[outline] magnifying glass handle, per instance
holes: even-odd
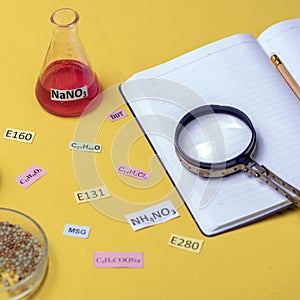
[[[288,183],[283,180],[266,167],[262,165],[261,165],[252,158],[251,159],[250,163],[246,166],[246,164],[243,170],[257,178],[259,178],[274,189],[284,196],[295,205],[300,208],[300,191]]]

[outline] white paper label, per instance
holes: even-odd
[[[79,191],[74,192],[75,197],[77,202],[80,203],[84,203],[109,197],[111,196],[106,186],[99,186],[101,187],[97,187],[85,190]]]
[[[150,207],[146,209],[129,214],[125,216],[127,220],[131,226],[134,231],[136,231],[146,227],[153,226],[165,222],[174,218],[178,217],[179,215],[173,204],[170,200],[166,201]]]
[[[100,144],[88,143],[73,141],[71,141],[69,145],[69,149],[71,150],[80,151],[89,152],[93,152],[100,153],[102,150],[102,145]]]
[[[83,226],[72,224],[66,224],[63,231],[63,235],[68,236],[76,237],[80,238],[84,238],[87,239],[89,235],[90,231],[91,228],[88,226]]]
[[[168,245],[174,247],[184,250],[192,252],[199,253],[201,249],[203,242],[203,240],[196,239],[175,234],[171,234]]]
[[[5,132],[3,137],[7,139],[14,140],[21,142],[28,143],[32,143],[33,140],[35,135],[35,132],[22,130],[11,128],[7,128]]]
[[[51,89],[51,100],[56,101],[70,101],[79,100],[87,97],[88,95],[88,93],[87,86],[82,86],[84,87],[74,89],[66,90]]]

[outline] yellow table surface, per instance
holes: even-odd
[[[126,223],[113,216],[104,214],[89,203],[77,204],[73,192],[81,189],[82,167],[78,169],[72,151],[68,149],[69,142],[74,138],[80,119],[57,117],[46,112],[39,106],[34,93],[35,84],[52,35],[49,17],[54,10],[61,7],[72,7],[80,14],[79,34],[104,89],[113,90],[123,81],[136,72],[161,63],[195,48],[236,33],[250,33],[257,37],[265,28],[279,21],[300,16],[300,1],[241,0],[213,1],[188,0],[184,1],[144,0],[115,1],[83,0],[47,1],[28,0],[24,1],[6,1],[1,4],[0,30],[1,34],[1,111],[0,126],[3,136],[5,129],[9,127],[34,131],[37,135],[31,145],[2,138],[0,161],[0,206],[12,208],[28,214],[44,228],[49,241],[49,267],[45,281],[33,299],[50,300],[73,299],[207,299],[211,300],[232,299],[273,299],[300,299],[299,271],[300,267],[300,210],[289,211],[243,228],[214,237],[207,237],[202,234],[183,205],[178,208],[180,218],[136,232]],[[99,175],[107,186],[122,199],[132,204],[155,202],[160,199],[170,199],[176,203],[180,201],[167,178],[156,164],[152,169],[152,152],[138,130],[133,131],[132,144],[123,146],[118,134],[132,117],[111,124],[106,118],[104,113],[123,102],[116,96],[101,104],[101,117],[93,121],[99,128],[98,140],[103,146],[103,152],[97,155],[96,164]],[[144,269],[96,269],[93,265],[93,253],[99,251],[144,252]],[[158,170],[160,178],[152,187],[135,186],[135,180],[129,186],[123,176],[116,176],[113,166],[126,154],[130,165],[149,171]],[[197,254],[167,246],[171,233],[205,240],[201,252]],[[13,179],[35,163],[48,171],[46,175],[27,189],[22,188]],[[91,232],[88,240],[63,236],[62,232],[66,223],[90,226]],[[89,169],[85,169],[83,173],[88,183]]]

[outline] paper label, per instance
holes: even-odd
[[[122,109],[115,111],[107,115],[109,119],[113,122],[120,119],[125,117],[127,116],[126,112]]]
[[[134,231],[136,231],[146,227],[153,226],[165,222],[174,218],[178,217],[179,215],[175,208],[173,204],[170,200],[166,201],[150,207],[146,209],[129,214],[125,216],[130,225]]]
[[[74,193],[77,203],[85,203],[91,201],[109,197],[111,196],[106,186],[99,186],[101,187],[97,187],[80,191],[78,191],[74,192]]]
[[[51,89],[51,100],[56,101],[70,101],[79,100],[87,97],[88,95],[88,91],[87,86],[84,86],[79,88],[67,90]]]
[[[201,249],[203,242],[202,240],[186,237],[174,234],[171,234],[168,245],[171,246],[184,250],[192,252],[199,253]]]
[[[94,252],[94,267],[97,268],[144,268],[143,254],[142,252]]]
[[[33,140],[35,135],[35,132],[22,130],[11,128],[7,128],[5,132],[3,137],[7,139],[13,140],[26,143],[32,143]]]
[[[116,170],[118,173],[123,174],[127,176],[133,177],[138,179],[146,181],[150,178],[151,174],[145,171],[135,168],[129,167],[131,166],[126,166],[121,164],[121,165],[118,166]]]
[[[69,149],[72,150],[88,152],[95,152],[100,153],[102,150],[102,146],[101,144],[87,143],[81,142],[71,141],[69,145]]]
[[[34,165],[22,173],[22,174],[15,178],[15,181],[22,186],[22,187],[27,188],[43,176],[47,173],[47,172],[37,165],[36,164]]]
[[[90,231],[91,228],[88,226],[82,226],[74,224],[66,224],[63,231],[63,235],[68,236],[70,236],[74,237],[87,239],[89,235]]]

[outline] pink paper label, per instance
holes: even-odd
[[[143,252],[94,252],[94,267],[97,268],[143,268],[144,265],[143,260]]]
[[[109,119],[113,122],[120,119],[125,117],[127,116],[126,112],[122,109],[115,111],[111,113],[108,115]]]
[[[27,188],[35,182],[40,178],[46,174],[47,172],[35,164],[20,175],[19,176],[15,178],[15,181],[22,186],[22,187]]]
[[[123,165],[119,165],[116,170],[118,173],[133,177],[138,179],[146,181],[150,178],[151,174],[147,172],[136,168],[131,168],[133,167]]]

